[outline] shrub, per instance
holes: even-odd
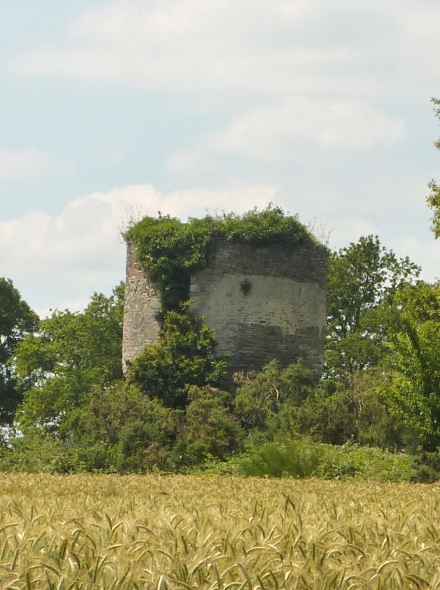
[[[312,372],[303,366],[301,360],[281,370],[278,362],[274,360],[269,363],[259,372],[255,375],[248,377],[238,389],[234,403],[234,409],[243,427],[247,430],[257,429],[270,430],[272,434],[281,428],[288,434],[297,434],[297,408],[314,392],[315,382]],[[286,413],[286,408],[293,408],[295,426],[288,424],[290,420],[283,420],[279,413]]]
[[[194,386],[189,389],[189,397],[190,401],[185,414],[184,426],[176,449],[182,457],[181,461],[182,465],[191,465],[205,462],[209,460],[225,460],[227,456],[236,451],[240,448],[244,433],[237,420],[229,411],[229,394],[223,391],[206,386],[202,388]]]
[[[301,478],[314,476],[326,479],[334,479],[363,481],[367,480],[387,482],[396,481],[432,481],[422,477],[431,477],[433,473],[424,466],[420,471],[419,480],[414,469],[414,459],[410,455],[402,453],[394,453],[376,448],[362,447],[350,443],[340,446],[319,443],[315,443],[307,439],[275,441],[267,442],[250,450],[248,454],[233,458],[227,463],[218,466],[217,473],[240,473],[247,476],[264,477],[292,477]]]
[[[334,445],[341,445],[355,436],[356,430],[356,420],[349,395],[342,389],[337,389],[334,391],[328,391],[322,385],[305,401],[301,408],[299,434],[311,436],[315,440],[321,442]]]
[[[197,317],[189,311],[189,304],[183,304],[180,310],[166,313],[163,328],[160,335],[160,341],[156,344],[146,347],[143,353],[135,359],[130,368],[129,381],[135,384],[146,394],[154,398],[158,398],[168,407],[184,409],[188,402],[188,387],[192,385],[200,387],[207,385],[216,387],[221,385],[226,373],[226,361],[216,357],[216,343],[213,330],[204,324],[203,319]]]
[[[322,445],[325,454],[316,475],[329,479],[346,479],[388,481],[410,481],[413,476],[413,460],[411,456],[403,453],[394,453],[374,447],[364,447],[348,443],[342,446]]]
[[[421,483],[432,483],[440,479],[440,449],[435,452],[423,452],[419,451],[413,458],[413,464],[414,470],[410,481]]]
[[[316,474],[323,455],[323,451],[320,446],[305,440],[293,440],[281,442],[271,442],[264,444],[260,447],[255,449],[246,457],[240,462],[240,469],[243,474],[247,476],[291,477],[300,478],[310,477]]]

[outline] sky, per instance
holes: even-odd
[[[170,214],[181,219],[231,211],[240,213],[272,203],[299,217],[334,251],[370,234],[378,235],[382,245],[422,266],[424,280],[433,281],[440,276],[440,244],[430,230],[431,212],[427,206],[428,184],[433,177],[440,181],[440,152],[432,145],[440,136],[440,128],[429,99],[440,96],[440,5],[437,0],[229,0],[22,0],[15,2],[0,0],[0,276],[11,279],[27,303],[44,318],[52,309],[82,310],[94,292],[109,293],[125,276],[125,246],[120,232],[144,215]]]

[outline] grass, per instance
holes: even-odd
[[[405,483],[386,483],[220,477],[82,475],[62,476],[35,474],[0,474],[0,589],[24,589],[153,589],[260,590],[291,589],[402,589],[440,588],[440,497],[438,485],[413,485]]]

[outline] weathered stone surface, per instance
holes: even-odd
[[[161,325],[161,311],[160,294],[157,288],[152,282],[148,273],[138,261],[134,244],[128,243],[127,248],[126,277],[124,311],[123,338],[122,351],[124,372],[127,368],[127,363],[133,360],[143,351],[145,347],[157,341]]]
[[[310,244],[291,251],[279,246],[260,248],[229,242],[219,244],[214,258],[208,267],[192,277],[190,294],[196,312],[206,318],[206,323],[214,329],[219,346],[219,352],[230,354],[230,366],[232,371],[259,369],[270,360],[277,359],[283,367],[302,357],[305,364],[317,374],[321,372],[324,359],[324,333],[326,317],[326,286],[328,253],[326,248]]]
[[[324,333],[326,317],[326,296],[328,252],[325,247],[312,244],[299,246],[292,251],[278,245],[261,248],[221,240],[208,267],[191,277],[190,294],[195,312],[204,316],[208,325],[214,329],[220,352],[229,354],[231,372],[257,370],[272,359],[277,359],[283,367],[302,357],[305,365],[320,375],[324,359]],[[127,278],[124,326],[123,359],[124,364],[133,359],[148,345],[157,340],[160,327],[160,309],[159,294],[146,272],[136,260],[134,248],[129,244],[127,254]]]

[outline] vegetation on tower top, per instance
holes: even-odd
[[[298,216],[285,215],[281,208],[270,204],[260,212],[255,208],[241,216],[233,213],[216,216],[206,216],[201,219],[191,218],[185,223],[174,217],[160,214],[156,217],[147,216],[129,228],[124,234],[124,239],[135,244],[138,257],[141,263],[151,274],[152,279],[160,288],[163,310],[175,309],[188,299],[190,278],[191,274],[205,267],[215,250],[217,240],[221,239],[261,246],[277,244],[290,248],[306,243],[317,243],[316,237],[299,221]]]

